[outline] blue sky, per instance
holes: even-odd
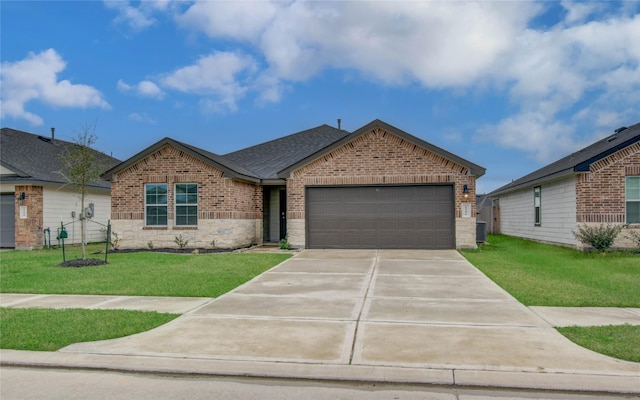
[[[614,129],[640,122],[640,2],[524,2],[282,1],[192,1],[186,0],[126,1],[0,1],[1,28],[1,125],[47,136],[55,126],[57,138],[70,139],[85,127],[96,122],[97,149],[124,160],[166,136],[222,154],[323,124],[335,125],[339,117],[343,128],[352,131],[377,118],[486,168],[488,173],[478,181],[479,192],[487,192],[612,133]]]

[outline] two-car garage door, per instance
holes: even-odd
[[[331,187],[306,187],[306,231],[308,248],[371,248],[388,249],[392,248],[421,249],[446,249],[455,248],[454,209],[454,191],[452,185],[417,185],[413,186],[353,186]]]

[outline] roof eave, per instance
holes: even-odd
[[[268,178],[270,179],[263,179],[260,181],[261,185],[266,186],[273,186],[286,185],[286,180],[284,179]]]
[[[544,183],[552,181],[572,175],[579,174],[573,168],[569,168],[564,170],[553,173],[540,178],[530,180],[530,181],[521,182],[514,185],[510,184],[506,185],[491,192],[486,195],[493,197],[497,195],[505,194],[525,188],[535,186]]]
[[[34,178],[28,177],[29,178],[13,177],[15,178],[7,177],[9,178],[3,177],[0,183],[4,184],[23,185],[47,185],[63,187],[67,186],[70,187],[74,186],[68,183],[69,182],[52,181]],[[101,190],[110,190],[110,185],[108,181],[103,181],[104,185],[91,184],[87,184],[87,187],[94,189]]]
[[[631,138],[607,150],[600,153],[593,157],[574,166],[574,171],[587,172],[590,170],[590,165],[613,154],[639,141],[640,141],[640,135]]]
[[[0,160],[0,166],[1,166],[12,171],[18,176],[25,177],[29,177],[30,175],[23,171],[19,169]]]

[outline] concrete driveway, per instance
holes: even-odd
[[[124,338],[107,341],[75,344],[60,350],[67,353],[126,355],[181,358],[353,366],[487,371],[584,373],[601,375],[639,376],[640,364],[621,361],[586,350],[568,341],[541,318],[521,304],[486,277],[455,251],[349,250],[306,250],[238,288],[154,330]]]

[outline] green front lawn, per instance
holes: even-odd
[[[474,265],[495,282],[527,306],[553,306],[576,307],[588,306],[601,307],[640,307],[640,256],[632,252],[610,252],[605,255],[598,253],[587,253],[564,247],[544,244],[523,239],[499,235],[488,235],[488,244],[479,246],[478,250],[463,250],[462,254]],[[629,361],[640,362],[640,326],[623,325],[621,326],[571,327],[557,328],[558,331],[574,342],[591,350]]]
[[[6,251],[0,253],[0,293],[72,294],[199,297],[218,297],[287,259],[291,254],[222,253],[212,254],[166,254],[147,252],[109,254],[108,265],[77,268],[63,268],[58,265],[62,262],[61,249],[53,250],[21,251]],[[0,347],[7,349],[53,351],[73,343],[108,339],[126,336],[151,329],[168,322],[179,315],[137,311],[68,309],[64,310],[44,309],[20,309],[2,308],[0,316]],[[80,257],[80,247],[67,247],[67,260]],[[89,249],[90,258],[103,258],[104,254],[90,254],[103,249],[103,245],[90,245]]]
[[[569,339],[582,346],[591,350],[617,358],[640,363],[640,326],[634,325],[619,325],[615,326],[610,325],[606,326],[578,327],[567,327],[557,328],[557,330]]]
[[[632,252],[610,252],[605,255],[597,253],[587,253],[569,248],[544,244],[522,239],[500,235],[488,235],[488,244],[479,246],[478,250],[463,250],[462,254],[474,265],[495,282],[527,306],[568,306],[579,307],[584,306],[607,307],[640,307],[640,256]]]
[[[73,309],[56,310],[52,309],[22,309],[0,308],[0,318],[2,322],[0,332],[0,347],[6,349],[41,351],[55,351],[61,348],[74,343],[111,339],[131,335],[139,332],[146,331],[171,321],[180,315],[163,313],[119,310],[95,310]]]
[[[110,254],[107,265],[77,268],[63,268],[58,265],[62,262],[61,250],[21,251],[0,252],[0,292],[5,293],[124,295],[149,296],[216,297],[227,292],[289,258],[291,254],[273,253],[266,254],[248,253],[184,254],[167,254],[148,252],[122,253]],[[67,248],[67,259],[79,257],[80,251],[78,247]],[[104,247],[93,244],[90,248],[94,252]],[[103,254],[89,254],[90,258],[104,258]]]

